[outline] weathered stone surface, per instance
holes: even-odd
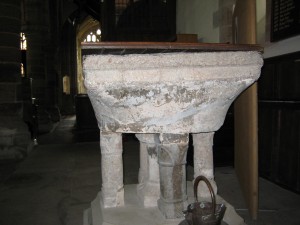
[[[230,105],[236,97],[259,77],[262,60],[260,54],[256,52],[212,52],[204,53],[177,53],[145,55],[126,55],[122,56],[108,55],[90,55],[86,56],[83,64],[86,87],[100,125],[101,130],[119,132],[148,133],[189,133],[210,132],[218,130],[223,123],[227,111]]]
[[[31,138],[30,133],[26,124],[19,117],[13,116],[0,116],[0,159],[12,159],[17,160],[21,159],[30,151],[32,147],[31,142]]]
[[[122,143],[122,134],[118,133],[111,133],[101,132],[100,135],[101,159],[102,171],[101,169],[102,175],[102,191],[103,207],[108,208],[122,206],[124,205],[124,196],[123,177],[123,173],[122,150],[123,152]]]

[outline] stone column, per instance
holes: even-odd
[[[47,105],[46,110],[50,115],[52,122],[57,122],[61,119],[60,110],[58,104],[58,91],[60,80],[58,79],[60,66],[57,65],[57,62],[60,62],[60,58],[58,54],[59,45],[61,36],[61,26],[59,21],[60,15],[60,8],[61,0],[51,0],[49,3],[49,23],[48,21],[49,27],[49,34],[47,38],[47,44],[45,49],[46,53],[45,71],[46,75],[45,83],[46,87],[46,96],[45,101]]]
[[[137,194],[140,200],[145,207],[152,207],[157,206],[157,201],[160,195],[159,174],[159,168],[157,160],[157,151],[159,140],[158,134],[136,134],[136,136],[140,142],[140,162],[139,179],[139,183],[137,186]]]
[[[158,150],[158,157],[160,177],[164,179],[160,179],[160,198],[158,201],[158,206],[163,215],[168,219],[179,218],[183,216],[182,212],[187,206],[186,177],[186,155],[188,147],[189,138],[188,134],[160,134],[160,140],[161,142],[160,147]]]
[[[19,159],[26,155],[31,148],[31,139],[28,127],[23,120],[24,117],[30,116],[30,105],[24,101],[24,97],[22,92],[21,73],[20,67],[21,63],[20,38],[21,19],[20,14],[21,16],[20,0],[10,1],[12,0],[1,0],[0,3],[0,159]]]
[[[47,45],[49,38],[49,0],[42,1],[38,0],[24,0],[25,6],[24,20],[27,22],[24,24],[22,29],[25,34],[27,38],[27,48],[26,53],[27,69],[27,73],[30,78],[32,78],[32,93],[33,97],[37,99],[38,108],[37,106],[38,129],[39,133],[43,133],[50,132],[53,126],[53,124],[51,120],[51,116],[47,110],[50,104],[46,100],[48,94],[47,89],[46,79],[47,79],[46,73],[47,69]]]
[[[194,156],[194,178],[195,178],[200,175],[202,175],[206,177],[210,182],[213,188],[215,193],[217,193],[217,186],[215,181],[214,180],[214,175],[213,152],[213,144],[214,132],[211,132],[207,133],[201,133],[193,134]],[[210,194],[209,191],[204,182],[200,182],[198,186],[198,195],[199,197],[210,198]]]
[[[100,142],[101,154],[102,188],[102,193],[103,207],[108,208],[122,206],[124,205],[124,195],[123,174],[123,170],[122,153],[123,149],[122,144],[122,133],[104,132],[100,132]]]

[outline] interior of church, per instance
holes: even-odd
[[[214,190],[234,213],[226,214],[221,224],[243,225],[284,224],[299,224],[300,178],[300,90],[299,85],[300,63],[300,3],[296,0],[282,1],[276,0],[61,0],[0,0],[0,218],[0,224],[28,225],[37,224],[85,225],[126,224],[178,224],[177,220],[172,223],[165,219],[185,219],[175,210],[178,199],[166,199],[170,194],[192,191],[186,186],[178,191],[178,179],[186,179],[187,186],[196,178],[200,162],[204,165],[203,169],[214,186]],[[171,78],[183,76],[182,80],[191,78],[188,74],[192,59],[184,65],[190,54],[205,54],[204,62],[216,48],[218,52],[256,52],[263,62],[258,78],[234,96],[225,98],[221,106],[226,110],[218,128],[195,128],[193,123],[183,119],[177,127],[167,122],[169,118],[175,125],[172,109],[180,114],[175,105],[165,110],[167,119],[155,120],[157,125],[136,123],[122,127],[122,118],[112,122],[113,112],[120,108],[126,120],[130,121],[136,106],[140,117],[147,109],[140,110],[144,89],[149,82],[140,81],[149,75],[155,81],[155,65],[137,61],[136,65],[118,64],[117,60],[137,54],[142,57],[161,55],[167,59],[157,62],[158,72],[164,75],[166,68],[172,70],[173,62],[184,67],[176,68]],[[116,175],[117,170],[121,171],[123,197],[116,193],[117,202],[124,200],[133,184],[142,187],[147,180],[158,189],[158,200],[148,205],[157,204],[164,222],[157,219],[147,223],[149,217],[141,222],[121,217],[122,222],[112,222],[103,215],[110,206],[110,202],[105,200],[104,189]],[[114,68],[105,69],[103,83],[96,79],[92,83],[90,80],[112,61],[123,73],[121,82],[128,90],[117,88],[117,93],[110,94],[108,100],[90,86],[96,83],[98,91],[108,83],[112,86],[118,81],[112,73]],[[171,144],[185,143],[186,152],[182,163],[164,166],[161,160],[164,141],[170,142],[175,139]],[[156,108],[151,108],[152,121],[160,109],[171,102],[173,87],[177,85],[172,83],[164,97],[169,98],[163,103],[155,100]],[[107,147],[104,142],[123,148],[118,153],[113,150],[109,159],[112,165],[104,167]],[[111,118],[102,112],[107,105],[118,106],[137,93],[133,103],[109,111]],[[142,77],[138,84],[143,84],[137,90],[130,86],[134,76],[139,71]],[[200,93],[192,97],[192,105],[206,93],[214,94],[211,85]],[[102,61],[88,61],[91,55],[108,56],[107,65],[101,65]],[[147,89],[146,97],[163,93],[164,89]],[[187,58],[177,61],[175,57],[168,62],[168,55],[186,54]],[[144,200],[143,206],[148,207],[146,199],[148,195],[141,191],[136,195]],[[198,154],[202,150],[201,143],[210,150],[209,156]],[[180,106],[185,114],[190,108],[180,99]],[[191,70],[191,74],[199,68],[207,71],[205,62]],[[177,166],[182,165],[181,177],[174,176]],[[166,184],[169,173],[163,172],[172,167],[172,179]],[[146,160],[148,175],[143,176],[143,160]],[[217,56],[218,62],[209,67],[221,65],[225,59]],[[233,64],[244,61],[243,57],[235,57]],[[109,102],[113,94],[118,97],[119,102]],[[154,143],[157,152],[153,155],[149,149]],[[170,81],[162,79],[160,85],[169,85]],[[100,195],[102,203],[96,207],[95,202]],[[231,64],[223,67],[224,77]],[[164,191],[168,185],[173,186],[164,196]],[[251,71],[243,85],[255,73]],[[151,177],[151,171],[157,171],[159,175]],[[171,209],[167,208],[170,200],[174,201]],[[225,96],[227,92],[222,89],[220,96]],[[143,155],[142,145],[149,154]],[[113,168],[109,175],[102,172]],[[154,142],[147,142],[149,137],[154,138]],[[202,121],[197,115],[193,121]],[[240,68],[245,68],[251,63],[246,63]],[[127,107],[132,115],[126,115]],[[114,165],[119,159],[122,165]],[[238,83],[238,78],[234,78],[234,84]],[[224,102],[229,99],[228,108]],[[212,101],[213,97],[204,100]],[[135,215],[129,217],[142,217]]]

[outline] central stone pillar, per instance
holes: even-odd
[[[158,201],[158,206],[163,215],[168,219],[178,218],[183,217],[183,211],[188,205],[187,199],[186,182],[186,155],[188,147],[189,139],[188,134],[160,134],[160,140],[161,144],[158,153],[158,157],[160,176],[160,198]]]
[[[104,208],[108,208],[122,206],[124,205],[124,196],[123,173],[123,168],[122,153],[123,149],[122,144],[122,133],[104,132],[100,132],[100,145],[101,151],[102,185],[102,201]]]
[[[145,207],[153,207],[157,206],[157,200],[159,199],[160,193],[159,168],[157,160],[157,153],[159,142],[159,138],[158,134],[136,134],[136,136],[140,142],[140,162],[139,179],[139,183],[137,186],[137,194],[140,200]]]

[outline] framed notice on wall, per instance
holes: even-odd
[[[271,41],[273,42],[294,36],[300,34],[300,0],[272,0],[272,4],[271,25]]]

